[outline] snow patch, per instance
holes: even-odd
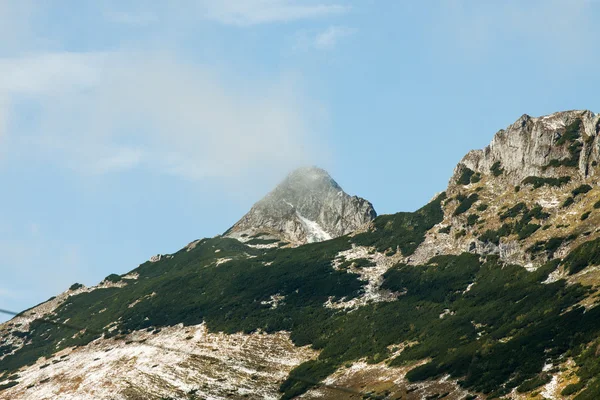
[[[324,241],[332,239],[331,235],[324,230],[317,222],[307,219],[297,212],[296,214],[305,227],[307,235],[307,242],[310,243]]]

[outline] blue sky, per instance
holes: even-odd
[[[379,213],[414,210],[444,189],[455,165],[468,150],[487,145],[495,132],[525,113],[536,116],[567,109],[600,110],[598,97],[600,54],[600,3],[591,0],[469,1],[208,0],[168,2],[122,1],[100,2],[0,0],[0,177],[4,192],[0,199],[0,308],[20,310],[38,303],[78,282],[93,285],[112,272],[125,273],[155,254],[174,252],[192,240],[223,232],[295,166],[314,164],[325,167],[347,192],[369,198]]]

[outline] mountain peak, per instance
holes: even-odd
[[[358,229],[375,218],[376,213],[370,202],[356,196],[351,196],[344,192],[337,182],[323,169],[312,166],[299,168],[291,172],[276,188],[255,204],[249,212],[228,231],[224,235],[246,242],[257,239],[272,241],[276,239],[282,241],[289,242],[295,245],[326,240],[347,234]]]
[[[532,117],[525,114],[505,129],[498,131],[489,145],[483,149],[470,151],[458,164],[451,182],[456,184],[466,169],[483,175],[493,173],[493,170],[505,172],[502,177],[514,185],[529,177],[554,178],[569,176],[576,181],[598,173],[594,167],[600,162],[600,155],[597,142],[600,129],[600,116],[588,110],[570,110],[539,117]]]

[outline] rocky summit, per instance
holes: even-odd
[[[296,245],[332,239],[355,231],[372,221],[377,215],[371,203],[359,197],[347,195],[325,170],[315,167],[299,168],[289,174],[275,189],[254,205],[250,211],[228,231],[224,235],[246,242],[257,239],[266,243],[278,240]]]
[[[175,253],[156,256],[126,274],[111,274],[95,287],[73,284],[68,290],[0,325],[0,399],[155,399],[397,399],[410,400],[557,399],[600,400],[600,115],[587,111],[567,111],[541,117],[524,116],[495,135],[488,147],[468,153],[456,167],[446,190],[416,211],[377,216],[368,201],[347,195],[325,171],[313,167],[294,171],[224,235],[196,240]]]

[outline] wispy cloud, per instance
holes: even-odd
[[[351,28],[342,26],[330,26],[325,30],[317,34],[314,41],[314,46],[318,49],[330,49],[336,46],[337,43],[342,39],[351,35],[355,33],[355,30]]]
[[[313,3],[305,1],[283,0],[222,0],[218,1],[201,1],[198,6],[200,11],[205,18],[211,19],[224,24],[243,26],[260,24],[264,23],[287,22],[304,19],[315,18],[343,14],[350,10],[349,6],[338,4]]]
[[[100,173],[129,169],[140,165],[152,171],[193,179],[212,177],[238,176],[254,168],[289,168],[300,163],[312,161],[315,148],[310,122],[310,110],[293,78],[284,77],[254,85],[234,85],[235,77],[219,75],[206,68],[186,64],[169,55],[141,53],[134,55],[116,52],[83,54],[59,53],[0,61],[0,75],[9,78],[0,82],[0,89],[8,98],[25,96],[39,109],[38,124],[29,135],[21,140],[22,145],[36,149],[55,162],[65,164],[80,172]]]

